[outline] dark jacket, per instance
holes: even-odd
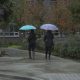
[[[45,46],[47,47],[51,47],[53,45],[53,41],[54,37],[52,33],[53,32],[47,32],[44,37]]]
[[[36,42],[36,34],[33,32],[31,32],[28,37],[28,47],[31,48],[35,48]]]

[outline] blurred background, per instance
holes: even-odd
[[[55,45],[53,46],[55,46],[53,51],[53,55],[63,57],[73,58],[78,59],[80,58],[80,0],[0,0],[0,48],[5,47],[13,47],[21,49],[27,49],[27,32],[25,31],[19,31],[19,28],[24,25],[28,24],[35,25],[33,26],[37,27],[36,33],[37,35],[37,47],[36,51],[43,51],[44,49],[43,35],[45,32],[39,29],[42,24],[49,23],[54,24],[60,29],[57,31],[53,32],[54,34],[55,40],[54,38]]]

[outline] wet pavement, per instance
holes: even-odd
[[[80,63],[75,61],[70,60],[57,57],[53,56],[52,55],[51,60],[45,60],[44,55],[44,54],[36,52],[35,59],[36,60],[32,60],[28,59],[28,52],[26,50],[22,50],[10,48],[9,47],[6,51],[6,53],[9,55],[2,57],[0,57],[0,80],[80,80]]]
[[[24,77],[23,77],[11,75],[0,74],[0,78],[2,78],[0,80],[2,79],[3,80],[35,80],[30,78]]]

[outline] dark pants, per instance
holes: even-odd
[[[46,46],[45,49],[45,56],[46,60],[49,54],[49,60],[50,60],[52,49],[52,45],[50,46]]]
[[[29,58],[32,59],[32,55],[34,60],[35,58],[35,44],[29,44],[28,48],[29,52]]]

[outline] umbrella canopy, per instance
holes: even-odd
[[[42,24],[44,25],[40,26],[40,29],[47,30],[51,30],[54,31],[59,29],[55,26],[56,25],[51,24]]]
[[[33,30],[37,28],[31,25],[24,25],[26,26],[22,26],[19,30]]]

